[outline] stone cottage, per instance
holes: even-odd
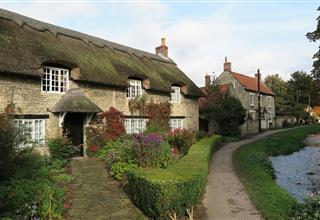
[[[218,81],[221,86],[221,92],[228,92],[239,99],[243,106],[247,111],[246,123],[241,126],[241,131],[242,135],[258,133],[258,93],[258,83],[257,74],[253,77],[252,77],[232,71],[231,67],[231,63],[225,57],[225,61],[223,65],[224,69],[220,76],[218,77]],[[269,88],[261,81],[260,84],[260,96],[261,100],[260,104],[261,118],[261,128],[265,130],[271,128],[275,126],[275,114],[274,97],[275,95],[271,89]],[[205,88],[210,85],[210,76],[206,74],[205,79],[205,86],[203,90],[205,93]],[[216,127],[213,122],[212,126]]]
[[[22,124],[30,128],[33,140],[42,145],[46,145],[46,138],[54,136],[62,128],[68,129],[74,145],[83,145],[85,137],[84,129],[97,113],[113,107],[123,112],[125,116],[125,127],[127,133],[135,133],[143,131],[146,125],[147,117],[131,114],[129,107],[129,101],[144,95],[148,101],[161,102],[170,101],[172,111],[170,123],[172,128],[185,128],[198,130],[198,97],[202,95],[201,90],[178,68],[176,63],[168,57],[168,48],[164,38],[154,54],[125,46],[85,34],[46,23],[8,11],[0,9],[0,110],[13,103],[19,110],[15,123]]]

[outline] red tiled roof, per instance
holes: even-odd
[[[200,97],[198,101],[199,105],[199,108],[200,110],[204,107],[207,102],[207,98],[203,97]],[[222,93],[226,93],[228,91],[230,84],[222,84],[224,85],[220,85],[220,92]],[[206,97],[208,94],[208,88],[206,87],[200,87],[201,91],[205,94]]]
[[[230,84],[222,84],[224,85],[220,85],[220,92],[223,93],[227,92],[229,88]],[[200,87],[201,90],[204,94],[206,97],[208,94],[208,88],[206,87]]]
[[[254,77],[250,77],[239,73],[233,72],[232,71],[233,76],[244,86],[246,90],[254,91],[257,92],[258,90],[257,79]],[[260,89],[261,93],[272,95],[275,95],[275,93],[268,87],[262,82],[260,82]]]

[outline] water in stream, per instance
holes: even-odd
[[[272,157],[269,158],[276,172],[276,181],[279,185],[285,189],[301,202],[303,202],[303,199],[309,195],[317,193],[320,189],[320,135],[309,136],[306,140],[306,147],[297,152],[289,155]]]

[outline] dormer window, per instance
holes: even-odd
[[[142,94],[142,84],[140,80],[129,79],[128,81],[129,85],[129,87],[127,89],[127,97],[128,99],[132,99],[140,97]]]
[[[43,72],[42,83],[42,91],[45,92],[60,93],[64,93],[68,91],[69,87],[69,70],[60,68],[50,67],[45,66],[43,69],[44,73]]]
[[[171,96],[170,102],[171,100],[171,102],[180,103],[181,101],[181,88],[177,86],[172,86],[173,93],[172,91]]]

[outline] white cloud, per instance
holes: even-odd
[[[152,19],[152,20],[164,18],[167,15],[168,11],[168,6],[160,2],[156,2],[152,1],[154,2],[134,3],[129,3],[121,6],[123,7],[119,10],[121,10],[125,11],[127,16],[133,17],[136,19],[141,20]]]
[[[59,1],[54,2],[32,2],[19,4],[13,3],[2,4],[1,7],[5,9],[14,11],[20,14],[50,23],[56,24],[63,21],[77,16],[81,18],[94,15],[98,13],[97,8],[89,1],[83,1],[75,3]],[[79,20],[80,23],[84,21]]]

